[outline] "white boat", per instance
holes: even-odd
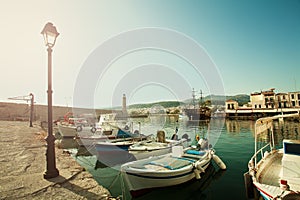
[[[97,124],[96,122],[96,127],[97,131],[102,131],[100,132],[109,131],[114,131],[114,133],[112,134],[116,134],[115,127],[117,126],[115,118],[116,117],[116,113],[105,113],[107,114],[102,114],[99,116],[99,120]]]
[[[114,139],[117,139],[117,135],[113,135],[112,132],[113,131],[105,131],[98,134],[95,134],[90,136],[78,135],[75,136],[75,140],[76,140],[79,146],[93,146],[98,142],[102,141],[106,141]]]
[[[73,138],[78,135],[88,137],[86,136],[91,136],[95,134],[97,130],[96,129],[94,126],[86,126],[71,124],[62,123],[58,123],[57,126],[59,132],[61,136],[61,137],[65,138],[68,137]]]
[[[132,136],[132,133],[127,133],[131,135],[126,136],[126,132],[119,128],[115,126],[112,127],[115,129],[111,129],[111,127],[107,129],[102,127],[99,130],[99,127],[94,135],[78,134],[76,135],[75,139],[78,145],[78,150],[77,155],[85,156],[96,155],[98,154],[96,148],[96,144],[100,143],[99,144],[98,146],[106,146],[110,144],[107,144],[112,142],[112,144],[117,146],[118,145],[117,141],[124,141],[124,138]],[[101,147],[99,147],[98,150],[101,151]],[[141,136],[143,140],[143,138],[145,136]],[[131,138],[127,139],[125,140],[131,140],[129,139]],[[107,147],[104,148],[107,150]],[[130,145],[132,144],[134,143],[130,143]]]
[[[130,162],[121,165],[121,173],[127,184],[129,189],[132,196],[136,196],[141,194],[141,192],[151,189],[156,188],[172,186],[181,184],[189,181],[193,179],[201,179],[201,173],[205,173],[205,169],[210,165],[212,159],[217,160],[219,165],[221,169],[226,169],[225,165],[218,156],[216,156],[213,149],[207,149],[201,150],[189,148],[184,149],[183,151],[182,146],[174,146],[171,153],[164,155],[150,157],[148,158]]]
[[[275,144],[273,129],[273,121],[278,119],[280,123],[286,118],[300,118],[299,112],[295,114],[290,114],[280,115],[258,119],[255,124],[255,153],[251,158],[248,165],[248,172],[244,174],[246,190],[248,198],[256,197],[259,195],[265,199],[269,200],[274,199],[300,199],[300,142],[299,138],[297,139],[290,140],[290,138],[284,138],[282,142],[282,148]],[[268,143],[262,147],[258,149],[258,137],[264,134],[267,134]]]
[[[62,122],[57,123],[58,130],[62,137],[72,137],[83,138],[94,137],[93,140],[96,138],[100,137],[100,135],[116,135],[117,133],[117,129],[111,125],[110,124],[116,123],[115,118],[116,113],[110,113],[106,114],[101,114],[98,122],[93,124],[87,122],[86,118],[77,118],[71,117],[71,118],[66,115],[65,120]]]
[[[226,112],[223,110],[219,110],[218,108],[216,111],[212,113],[211,117],[214,118],[225,118],[226,116]]]
[[[158,131],[157,133],[157,137],[156,139],[140,141],[135,143],[128,148],[128,152],[134,156],[136,160],[147,158],[151,156],[156,156],[171,153],[173,145],[174,146],[181,146],[186,147],[188,146],[187,141],[187,139],[174,140],[170,139],[165,139],[165,135],[164,131]]]
[[[75,139],[78,145],[78,150],[76,155],[83,156],[87,156],[96,155],[96,151],[95,147],[96,143],[101,142],[117,139],[117,135],[113,135],[112,132],[113,131],[108,131],[102,130],[100,134],[96,134],[91,136],[84,136],[76,135],[74,139]]]
[[[188,147],[187,139],[175,140],[165,139],[165,131],[158,131],[156,139],[150,136],[146,136],[138,134],[133,134],[130,132],[125,132],[119,129],[118,139],[104,140],[97,142],[94,144],[96,148],[98,161],[108,166],[110,166],[118,164],[122,164],[130,161],[142,159],[147,158],[151,156],[163,155],[171,152],[173,146],[181,146]],[[124,135],[127,134],[127,136],[123,138]]]

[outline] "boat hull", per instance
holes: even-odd
[[[164,170],[160,171],[152,170],[146,170],[142,168],[135,167],[141,165],[141,163],[149,162],[153,161],[158,158],[162,158],[167,155],[160,156],[146,159],[124,164],[121,167],[122,174],[129,187],[130,192],[133,196],[143,190],[154,188],[167,187],[181,184],[189,181],[196,178],[195,172],[195,168],[192,163],[186,166],[179,169],[171,170]],[[211,161],[211,158],[208,158],[201,163],[201,169],[204,170],[208,167]],[[194,164],[196,161],[194,159]]]
[[[76,136],[75,138],[78,145],[77,156],[87,156],[96,155],[97,153],[95,146],[98,142],[103,142],[111,140],[116,139],[116,136],[110,135],[107,136],[103,135],[94,135],[96,136],[86,137],[80,137]]]
[[[248,172],[245,177],[253,182],[245,181],[246,187],[247,188],[252,185],[260,194],[265,199],[300,199],[300,140],[296,138],[289,138],[289,135],[282,139],[282,148],[278,148],[279,145],[275,145],[273,125],[273,121],[276,120],[283,123],[284,118],[299,118],[299,113],[292,114],[288,114],[262,118],[257,120],[255,124],[255,151],[248,164]],[[265,133],[266,133],[269,141],[265,144],[261,146],[259,144],[262,138],[266,137]],[[251,191],[250,187],[249,191]]]
[[[64,137],[75,137],[77,133],[76,128],[76,127],[67,126],[59,124],[58,125],[58,130],[61,136]]]
[[[87,137],[92,136],[96,133],[93,131],[93,127],[80,127],[80,130],[78,127],[71,125],[66,125],[58,124],[58,130],[60,134],[63,138],[75,138],[73,137],[80,135],[78,136],[83,136]]]
[[[94,146],[99,142],[103,142],[111,140],[116,139],[116,136],[111,136],[113,135],[108,136],[102,135],[98,135],[100,136],[83,137],[76,137],[76,140],[79,146],[83,146],[87,147],[90,146]]]
[[[210,119],[211,115],[210,111],[206,108],[197,108],[199,109],[195,108],[196,109],[189,108],[191,109],[184,109],[185,115],[189,117],[187,118],[191,121],[195,121],[204,120]]]
[[[126,141],[122,142],[113,143],[109,142],[99,142],[95,144],[97,160],[101,163],[109,167],[111,167],[115,165],[121,164],[135,160],[135,157],[131,154],[128,151],[129,146],[133,144],[131,141]]]

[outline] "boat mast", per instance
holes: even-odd
[[[203,95],[201,88],[200,90],[200,94],[199,107],[200,109],[202,106],[202,102],[203,98],[202,93]]]
[[[196,92],[193,87],[192,92],[192,101],[193,107],[195,110],[196,104],[195,100],[196,100],[195,96],[195,92]]]

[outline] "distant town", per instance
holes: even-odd
[[[185,111],[188,106],[190,110],[203,110],[203,112],[208,112],[207,116],[214,117],[225,117],[231,119],[256,119],[261,117],[270,116],[278,114],[300,112],[300,91],[295,92],[277,93],[275,92],[275,88],[271,88],[271,89],[258,92],[254,92],[249,95],[245,95],[227,96],[226,97],[210,95],[202,98],[186,100],[185,102],[160,102],[160,105],[165,105],[166,113],[171,114],[177,114],[188,115]],[[146,106],[138,105],[142,108],[134,108],[132,105],[131,114],[145,114],[149,113],[149,109],[146,108]],[[202,109],[204,108],[209,108],[209,111]],[[221,99],[226,100],[224,106],[224,101]],[[194,119],[188,118],[192,121]],[[198,111],[197,115],[200,115]]]
[[[232,118],[238,117],[239,118],[255,118],[274,115],[276,114],[291,113],[299,112],[300,108],[300,92],[275,93],[275,87],[265,91],[255,92],[250,94],[250,102],[241,106],[239,106],[238,102],[230,99],[226,101],[225,110],[227,117]]]
[[[57,119],[65,115],[65,113],[75,111],[78,115],[86,113],[94,113],[98,116],[103,113],[116,112],[118,117],[146,117],[150,114],[156,114],[177,115],[179,118],[183,116],[188,117],[188,120],[206,120],[212,117],[212,118],[225,117],[229,119],[256,119],[260,117],[269,116],[284,113],[294,113],[300,111],[300,91],[294,92],[276,93],[274,88],[266,90],[252,93],[249,95],[222,96],[212,95],[197,98],[194,94],[191,99],[188,99],[183,102],[173,101],[166,101],[144,104],[126,105],[126,97],[125,93],[120,101],[121,106],[117,108],[105,109],[98,109],[76,108],[60,106],[53,106],[53,119]],[[24,121],[28,119],[30,115],[31,105],[27,103],[14,103],[0,102],[0,120],[20,120]],[[47,106],[43,105],[34,105],[33,114],[33,120],[46,121],[47,119]]]

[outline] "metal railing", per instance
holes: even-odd
[[[257,164],[258,162],[264,158],[264,152],[267,152],[265,151],[264,151],[268,146],[270,151],[272,150],[272,146],[270,141],[269,143],[262,147],[254,153],[250,160],[250,162],[253,162],[254,161],[253,165],[254,164],[253,168],[254,167],[256,170]],[[258,155],[262,156],[259,159]]]

